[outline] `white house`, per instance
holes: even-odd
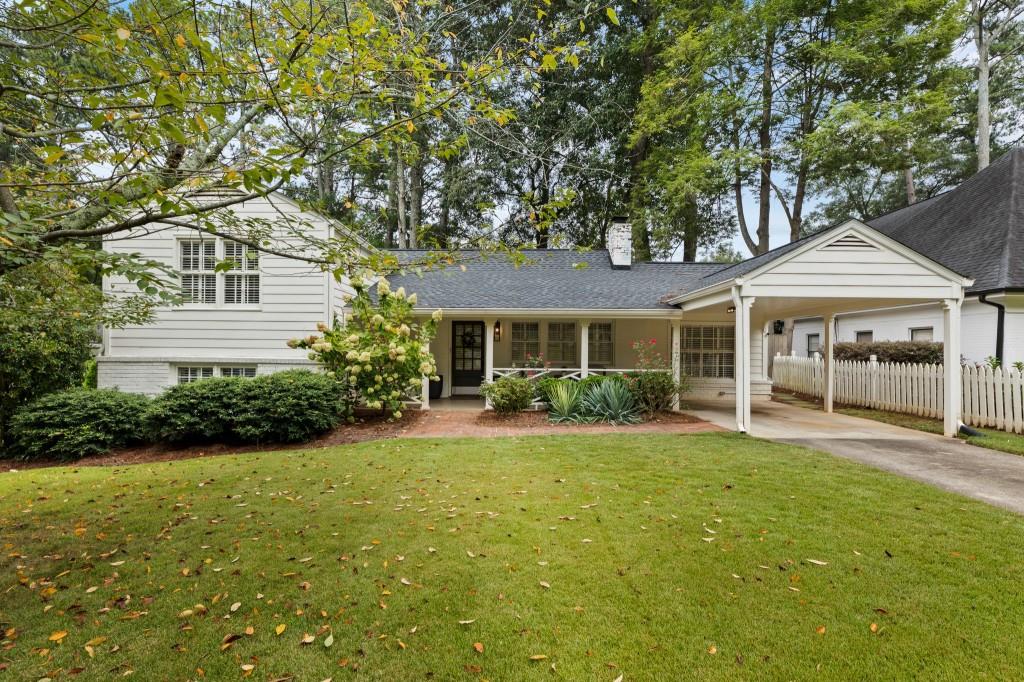
[[[976,281],[966,292],[962,310],[961,351],[965,359],[977,363],[996,356],[1006,365],[1024,361],[1024,149],[1016,149],[949,192],[869,221],[869,225],[954,270],[970,275]],[[945,341],[941,308],[934,303],[836,315],[833,332],[838,341]],[[791,348],[796,355],[808,356],[820,351],[824,336],[821,316],[795,320]]]
[[[840,334],[864,331],[859,319],[897,319],[906,330],[930,328],[934,339],[945,339],[945,433],[954,436],[959,424],[961,342],[982,326],[976,319],[988,306],[1002,321],[1003,359],[1017,359],[1024,344],[1021,298],[1024,293],[1024,252],[1021,213],[1024,208],[1024,151],[1018,149],[954,191],[867,223],[851,220],[738,264],[633,262],[628,222],[615,220],[609,231],[608,251],[528,251],[529,263],[518,267],[504,258],[473,251],[458,252],[453,265],[420,273],[402,272],[388,276],[390,286],[418,294],[417,314],[426,317],[440,308],[445,316],[431,348],[437,360],[441,397],[478,393],[480,385],[543,357],[550,371],[573,378],[631,370],[636,365],[632,342],[653,339],[677,376],[686,373],[695,396],[727,398],[735,403],[737,429],[749,429],[752,400],[769,398],[771,385],[767,370],[769,332],[776,319],[823,319],[819,342],[826,358],[826,387],[832,384],[831,346]],[[287,339],[305,335],[342,312],[347,287],[319,268],[267,252],[257,254],[228,239],[201,238],[186,228],[168,227],[104,245],[111,250],[139,251],[174,268],[190,301],[182,307],[160,311],[155,325],[108,331],[99,365],[99,384],[154,394],[170,384],[218,375],[251,375],[310,364],[303,352],[286,348]],[[338,230],[331,222],[275,196],[234,207],[239,215],[264,217],[288,252],[295,233],[291,221],[302,218],[325,240]],[[427,408],[431,388],[425,380],[420,404]],[[422,254],[403,250],[398,259],[417,260]],[[215,269],[219,260],[234,264],[230,270]],[[832,392],[826,389],[825,408],[831,412]],[[968,332],[961,333],[961,306]],[[923,310],[928,321],[912,321]]]
[[[216,376],[253,376],[282,369],[314,366],[304,350],[287,348],[287,340],[315,332],[317,323],[330,320],[344,307],[343,296],[352,289],[315,264],[252,249],[237,242],[170,225],[136,231],[129,239],[106,240],[103,247],[111,252],[137,253],[171,267],[178,275],[186,303],[177,307],[159,309],[152,324],[104,330],[102,353],[98,359],[98,385],[154,395],[172,384]],[[313,242],[337,236],[338,227],[318,214],[302,210],[296,203],[278,194],[232,206],[233,213],[241,218],[263,220],[271,227],[275,250],[301,256],[315,256]],[[107,291],[131,290],[134,286],[113,277],[103,282]],[[215,269],[223,260],[234,263],[232,270]],[[305,238],[299,240],[295,233],[300,226]]]

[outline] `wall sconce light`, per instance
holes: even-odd
[[[500,320],[495,322],[493,334],[493,340],[498,343],[501,339],[501,325]]]
[[[727,309],[727,313],[730,314],[734,314],[736,310],[735,306],[729,306]]]

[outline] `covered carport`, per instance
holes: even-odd
[[[716,312],[734,317],[735,334],[734,365],[736,428],[743,433],[751,429],[751,331],[765,327],[770,320],[819,315],[826,321],[822,352],[825,360],[825,412],[832,413],[834,388],[834,317],[841,313],[928,302],[941,302],[944,310],[944,435],[954,437],[959,429],[961,385],[960,356],[960,309],[965,289],[973,282],[858,221],[853,220],[715,273],[701,280],[698,287],[672,296],[666,301],[682,309],[684,324],[687,316]]]

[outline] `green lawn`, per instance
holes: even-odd
[[[0,631],[6,631],[0,652],[7,679],[113,679],[134,670],[134,680],[241,679],[249,665],[252,679],[508,680],[771,679],[1007,679],[1024,677],[1024,602],[1024,517],[822,454],[729,433],[686,436],[596,436],[440,441],[390,440],[314,451],[270,452],[118,468],[80,467],[0,474]]]
[[[943,434],[943,423],[939,420],[918,416],[861,408],[846,407],[837,409],[838,413],[864,418],[932,433]],[[994,429],[972,427],[985,435],[979,436],[960,436],[964,440],[973,445],[1020,455],[1024,455],[1024,436]]]

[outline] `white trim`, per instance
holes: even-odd
[[[677,308],[653,309],[598,309],[552,308],[539,309],[521,308],[514,309],[502,308],[440,308],[444,317],[456,319],[465,319],[489,317],[541,319],[567,319],[583,317],[595,320],[599,318],[616,319],[628,318],[643,319],[677,319],[682,317],[682,311]],[[418,316],[429,316],[438,308],[424,308],[418,307],[412,312]]]
[[[695,299],[702,298],[708,294],[733,286],[738,286],[778,266],[822,245],[853,235],[857,236],[905,257],[935,274],[948,280],[961,288],[960,297],[963,289],[974,284],[974,280],[953,271],[857,220],[851,219],[837,227],[826,231],[815,237],[808,239],[806,243],[782,255],[768,261],[762,265],[735,278],[668,299],[667,303],[674,305]]]
[[[129,355],[111,356],[107,355],[97,357],[97,362],[110,363],[161,363],[207,365],[229,364],[234,365],[274,365],[272,364],[318,366],[318,363],[302,357],[294,358],[284,358],[278,357],[270,358],[246,356],[243,360],[237,356],[213,356],[209,357],[185,356],[133,356]]]

